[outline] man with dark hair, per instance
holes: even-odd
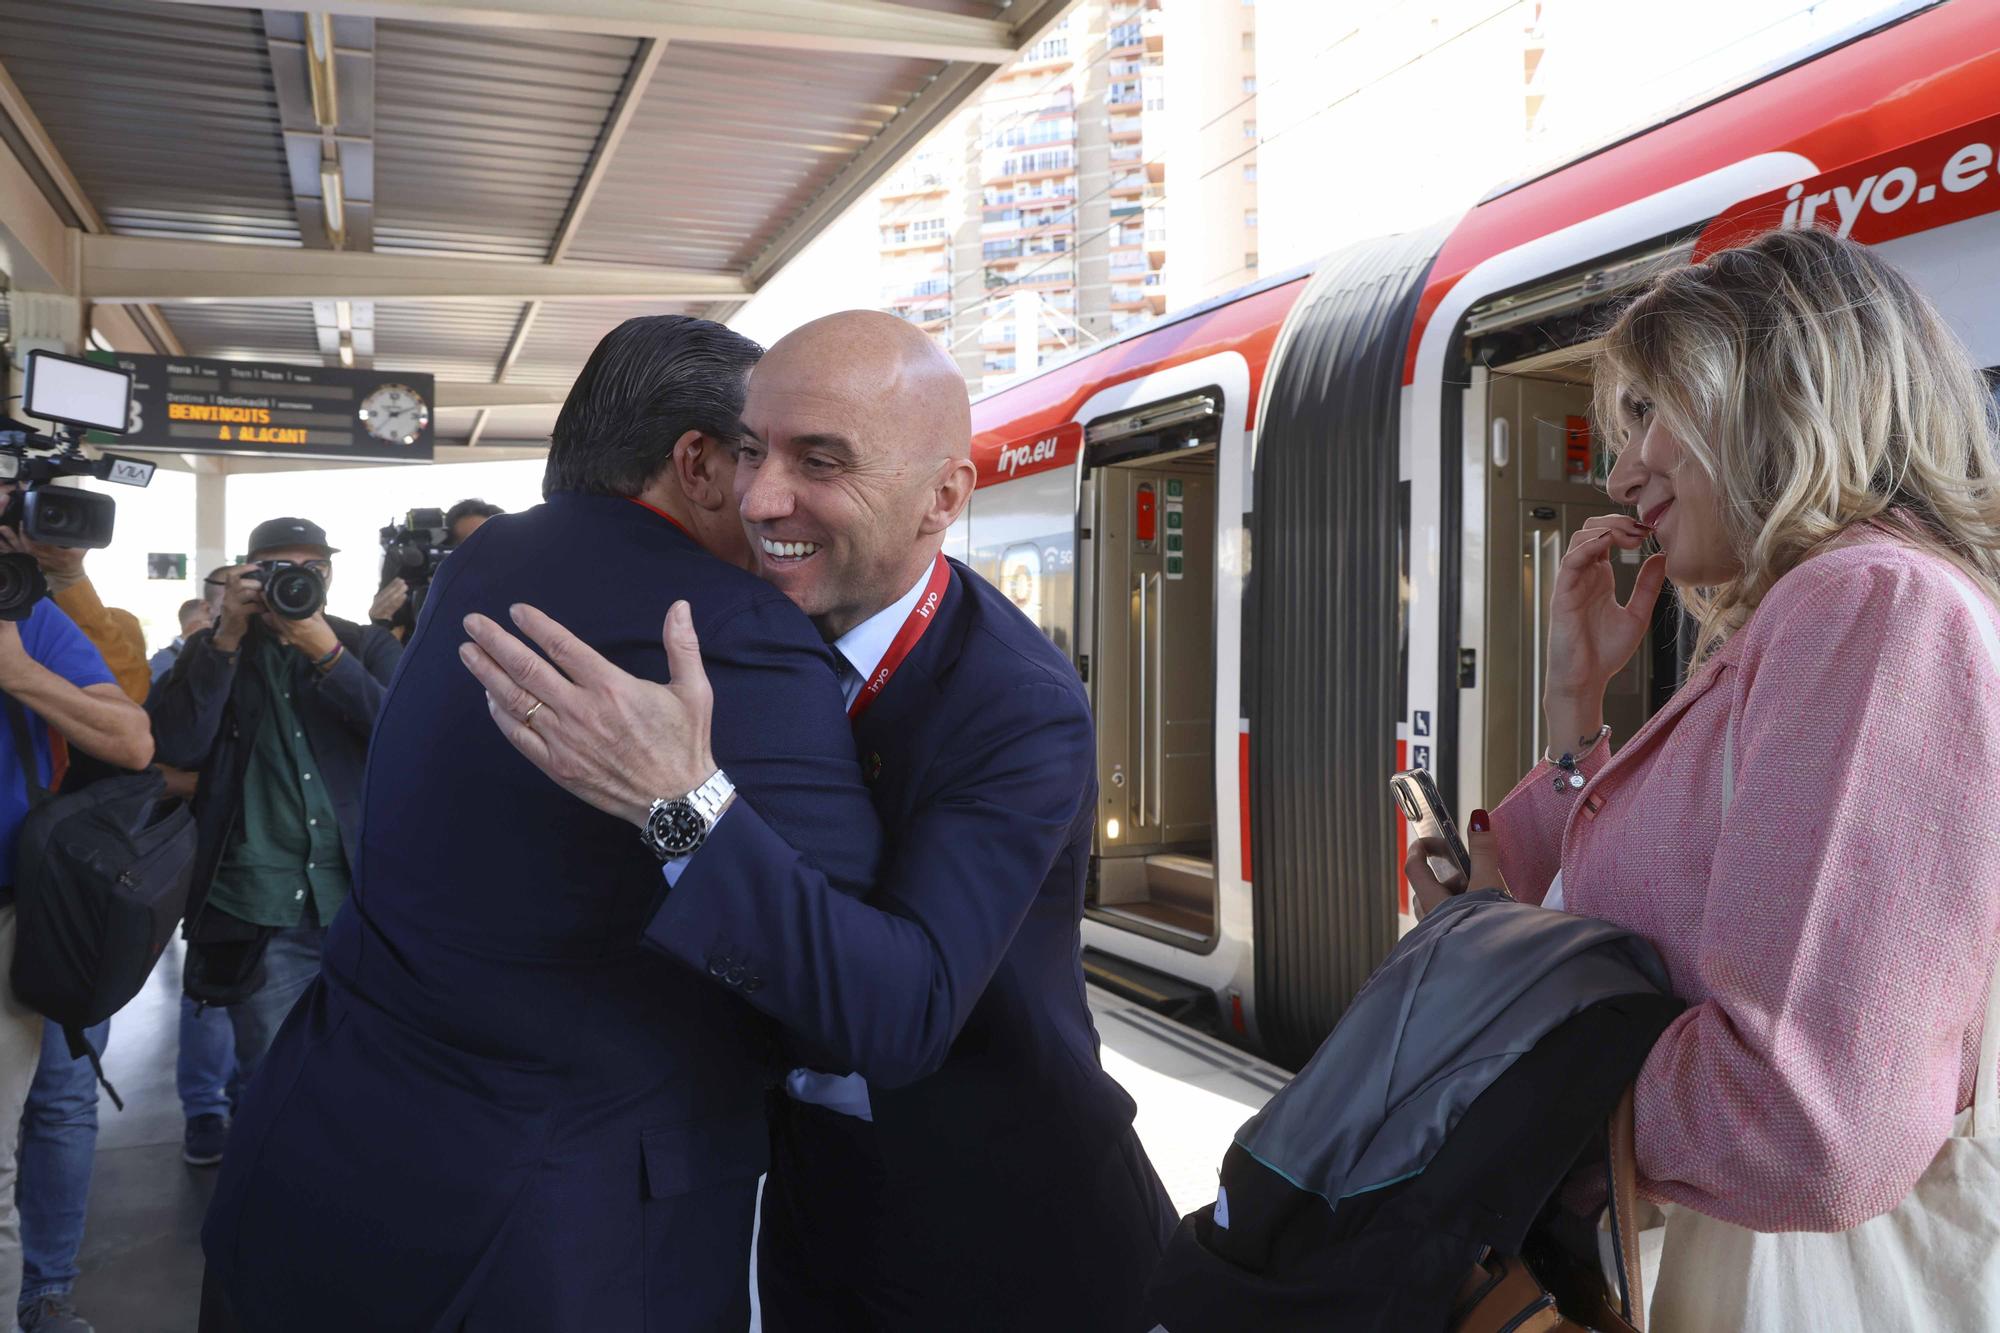
[[[453,505],[445,516],[445,525],[448,534],[447,545],[454,548],[460,545],[488,519],[502,515],[505,511],[500,507],[476,498],[467,498]]]
[[[748,1263],[758,1178],[768,1159],[765,1083],[776,1031],[737,995],[642,947],[641,930],[659,886],[655,854],[616,819],[571,800],[510,747],[489,723],[483,691],[460,663],[467,615],[501,617],[520,600],[556,608],[609,659],[644,679],[667,678],[661,622],[673,601],[693,600],[711,675],[730,700],[715,709],[712,739],[746,801],[813,855],[830,880],[856,891],[876,873],[880,842],[824,644],[787,597],[744,571],[749,555],[733,492],[736,436],[755,344],[707,320],[661,316],[627,321],[599,344],[570,393],[554,432],[541,506],[487,521],[440,570],[376,732],[365,802],[366,839],[350,906],[329,934],[322,976],[297,1008],[244,1098],[203,1236],[211,1272],[246,1329],[317,1333],[379,1328],[561,1333],[744,1329],[749,1319]],[[719,949],[707,966],[721,976],[741,969]]]

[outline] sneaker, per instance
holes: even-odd
[[[195,1116],[187,1122],[184,1140],[183,1160],[193,1166],[213,1166],[221,1161],[228,1141],[230,1126],[229,1119],[217,1113]],[[57,1328],[68,1328],[57,1324]]]
[[[94,1333],[92,1325],[78,1315],[66,1294],[42,1296],[19,1314],[19,1325],[23,1333]]]

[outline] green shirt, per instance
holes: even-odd
[[[219,909],[250,923],[281,928],[299,926],[309,899],[320,925],[329,924],[350,893],[350,879],[337,818],[316,760],[292,704],[299,677],[310,669],[295,651],[254,632],[244,640],[239,672],[253,673],[253,688],[261,688],[264,704],[250,748],[239,815],[209,892],[209,900]]]

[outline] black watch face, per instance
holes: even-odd
[[[667,803],[652,814],[648,827],[649,837],[661,855],[669,859],[687,854],[699,846],[706,832],[706,823],[690,802],[683,799]]]

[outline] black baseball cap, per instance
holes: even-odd
[[[249,536],[249,554],[253,559],[259,552],[284,547],[318,547],[326,557],[336,553],[336,549],[328,545],[324,529],[309,520],[288,517],[271,519],[259,524]]]

